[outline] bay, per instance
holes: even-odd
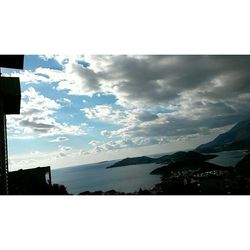
[[[219,156],[216,156],[218,157],[208,160],[208,162],[216,164],[227,167],[235,167],[238,162],[246,155],[246,151],[244,150],[236,150],[232,151],[224,151],[216,153],[212,153]]]
[[[73,167],[64,168],[52,170],[52,182],[66,186],[68,192],[72,194],[78,194],[85,191],[107,191],[113,189],[117,191],[124,192],[133,192],[137,191],[141,188],[144,189],[148,189],[153,188],[155,184],[160,183],[160,176],[156,175],[150,175],[150,172],[160,166],[154,163],[148,164],[133,165],[121,167],[113,168],[106,169],[106,167],[111,165],[115,163],[115,161],[109,161],[101,163],[90,164]]]
[[[85,191],[108,191],[112,189],[121,192],[125,192],[125,193],[138,191],[140,189],[151,189],[156,184],[161,182],[159,175],[150,175],[151,171],[161,166],[161,165],[153,163],[149,164],[132,165],[107,169],[106,167],[114,164],[117,160],[109,161],[98,163],[89,164],[52,170],[52,182],[66,186],[68,192],[72,194],[78,194]],[[234,167],[243,158],[246,153],[244,150],[237,150],[233,151],[225,151],[216,153],[217,157],[207,161],[212,163],[227,167]]]

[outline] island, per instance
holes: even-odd
[[[146,164],[152,163],[163,164],[167,164],[173,162],[187,160],[200,160],[202,161],[210,159],[217,157],[217,155],[204,155],[194,151],[190,151],[186,152],[184,151],[180,151],[173,154],[167,155],[162,156],[158,158],[153,158],[146,156],[130,158],[126,158],[120,161],[119,161],[112,165],[105,168],[109,168],[122,167],[131,165]]]
[[[107,168],[111,168],[120,167],[131,165],[143,164],[154,163],[156,162],[156,159],[151,158],[146,156],[141,156],[143,157],[126,158],[120,161],[119,161],[112,165],[107,167]]]

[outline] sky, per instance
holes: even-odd
[[[20,77],[22,95],[21,100],[21,115],[7,115],[8,136],[9,170],[23,169],[41,166],[49,166],[53,169],[127,157],[156,154],[192,149],[201,144],[209,141],[229,129],[237,123],[250,117],[249,103],[250,99],[250,56],[193,56],[128,55],[24,55],[24,70],[2,69],[3,76]]]

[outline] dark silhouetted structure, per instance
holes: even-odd
[[[8,68],[23,69],[24,60],[24,56],[22,55],[0,55],[0,67]]]
[[[8,115],[11,114],[20,114],[20,108],[21,94],[19,78],[13,77],[0,77],[0,90],[4,114]]]
[[[6,114],[20,114],[20,107],[21,95],[19,78],[9,77],[2,77],[0,71],[0,194],[8,194],[8,162],[7,141],[6,118]],[[23,69],[23,65],[24,57],[23,55],[0,55],[0,67],[11,68]]]
[[[15,171],[9,172],[8,178],[9,182],[9,194],[12,195],[68,195],[65,185],[53,184],[52,186],[51,175],[51,170],[50,165],[46,167],[40,167],[29,169]]]
[[[45,167],[40,167],[31,169],[21,170],[9,172],[8,178],[9,182],[9,194],[47,194],[48,190],[51,186],[51,170],[49,166]]]

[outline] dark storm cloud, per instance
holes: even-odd
[[[184,129],[175,130],[180,126],[176,121],[173,126],[169,124],[165,126],[168,130],[163,132],[169,134],[188,133],[195,132],[199,126],[212,127],[229,125],[249,117],[250,85],[250,56],[214,56],[210,55],[198,56],[187,56],[152,56],[140,57],[118,56],[113,57],[112,62],[109,66],[107,72],[110,73],[105,75],[109,79],[115,81],[116,90],[115,94],[119,97],[119,95],[130,102],[134,101],[144,104],[151,104],[155,105],[164,103],[169,104],[175,103],[181,111],[186,106],[185,114],[186,118],[179,124]],[[161,127],[152,128],[151,134],[157,133],[161,133]],[[190,131],[184,128],[188,127]]]
[[[234,124],[250,117],[249,111],[250,95],[250,56],[226,56],[200,55],[140,56],[98,56],[88,60],[87,68],[83,68],[79,66],[73,65],[71,70],[83,79],[82,84],[87,88],[81,88],[87,91],[91,91],[112,94],[116,97],[117,103],[123,106],[124,110],[129,110],[130,106],[134,106],[141,111],[136,117],[135,125],[126,123],[128,128],[127,133],[133,136],[172,136],[207,133],[210,130]],[[159,108],[167,110],[169,113],[162,121],[162,115],[156,112]]]
[[[187,135],[198,134],[203,135],[208,134],[211,129],[219,128],[224,127],[228,125],[231,125],[240,120],[244,119],[242,115],[234,114],[236,115],[219,116],[214,119],[208,118],[197,120],[193,120],[186,118],[168,118],[168,122],[159,124],[152,124],[144,126],[144,125],[140,126],[136,126],[132,128],[127,132],[130,136],[137,137],[141,137],[176,136],[183,136]]]
[[[50,124],[48,124],[40,122],[39,123],[34,121],[24,120],[23,119],[20,123],[21,126],[29,128],[35,131],[44,133],[48,133],[48,132],[50,129],[55,127],[54,125]]]
[[[122,97],[129,101],[141,102],[144,103],[149,102],[154,104],[168,102],[175,100],[184,95],[186,91],[196,91],[196,94],[203,98],[214,100],[220,100],[226,98],[238,98],[239,95],[246,92],[250,92],[250,56],[210,56],[206,55],[202,56],[189,56],[147,56],[143,57],[119,56],[115,56],[110,59],[109,65],[103,72],[99,73],[100,79],[113,82],[113,86],[115,87],[114,94],[120,98]]]
[[[199,102],[195,102],[193,105],[193,107],[200,111],[197,111],[201,117],[216,116],[227,115],[231,115],[237,113],[237,111],[233,106],[229,106],[229,105],[223,102],[209,103]]]
[[[82,66],[82,65],[74,63],[74,64],[71,65],[70,73],[74,73],[73,74],[78,76],[79,80],[78,78],[77,81],[82,80],[80,79],[84,80],[85,88],[96,91],[98,91],[100,87],[100,85],[98,81],[98,75],[96,74],[91,70]]]
[[[148,121],[150,121],[158,119],[158,116],[157,115],[147,111],[145,111],[143,112],[138,115],[138,119],[143,122]]]

